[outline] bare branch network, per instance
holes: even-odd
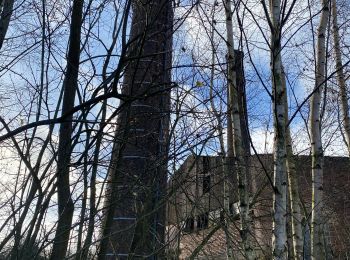
[[[0,259],[74,259],[79,260],[170,259],[277,259],[348,259],[350,252],[350,119],[349,115],[350,41],[349,0],[321,0],[315,1],[287,0],[254,1],[250,0],[61,0],[0,0]]]

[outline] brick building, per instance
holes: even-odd
[[[226,241],[226,236],[222,226],[224,198],[223,189],[224,182],[222,158],[205,156],[189,156],[177,172],[172,177],[168,187],[171,195],[168,206],[168,242],[170,246],[170,253],[179,253],[180,259],[185,259],[194,254],[198,254],[198,259],[225,259]],[[350,252],[350,181],[349,158],[341,157],[325,157],[324,168],[324,201],[325,223],[324,228],[325,236],[332,249],[327,254],[333,259],[348,259]],[[249,167],[251,178],[251,200],[252,204],[251,211],[253,218],[255,247],[260,259],[270,259],[271,250],[272,206],[273,192],[267,176],[273,177],[273,160],[272,155],[259,155],[250,157]],[[304,255],[307,260],[310,256],[310,231],[311,207],[311,158],[307,156],[295,156],[298,177],[301,202],[303,206]],[[239,258],[241,250],[240,246],[238,205],[235,193],[236,189],[234,180],[231,180],[232,184],[230,188],[230,206],[229,210],[230,224],[228,232],[234,245],[235,255]],[[291,244],[291,239],[287,242]]]

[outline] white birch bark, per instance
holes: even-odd
[[[229,176],[229,168],[227,164],[229,160],[227,160],[227,155],[225,149],[223,131],[223,126],[221,117],[216,108],[215,104],[213,91],[214,85],[215,60],[216,47],[215,46],[214,41],[215,23],[214,25],[215,6],[214,8],[212,18],[213,23],[212,24],[211,38],[212,44],[212,58],[211,56],[212,61],[210,83],[210,87],[209,92],[211,109],[217,121],[217,126],[222,159],[222,164],[224,187],[223,193],[224,215],[224,229],[226,240],[226,258],[229,260],[233,259],[233,248],[231,239],[228,228],[229,224],[229,220],[230,206],[229,208],[230,202],[230,183],[228,178]],[[233,145],[232,147],[233,142],[231,141],[231,144],[228,150],[233,151]],[[230,151],[231,157],[233,157],[233,152]],[[232,133],[232,126],[230,122],[231,128],[230,132]],[[232,140],[232,134],[230,139]]]
[[[325,37],[329,16],[329,0],[321,0],[322,10],[317,34],[316,73],[315,87],[314,92],[311,98],[310,124],[311,140],[312,166],[312,210],[311,233],[311,255],[313,260],[325,259],[325,251],[322,227],[323,217],[322,215],[323,205],[323,152],[321,136],[321,120],[320,116],[321,110],[320,108],[321,104],[321,96],[325,79],[325,66],[326,54]]]
[[[302,218],[300,202],[297,174],[298,174],[295,167],[295,162],[293,156],[293,151],[292,147],[290,131],[289,126],[287,129],[286,138],[287,160],[287,172],[288,180],[289,196],[291,215],[292,236],[293,248],[294,259],[303,259],[303,244],[302,223]]]
[[[339,87],[341,105],[342,119],[344,126],[345,138],[349,155],[350,155],[350,126],[349,109],[348,98],[344,73],[342,60],[341,53],[340,43],[339,30],[337,19],[337,7],[336,0],[332,0],[331,6],[332,18],[333,39],[334,45],[334,51],[336,62],[337,79]]]
[[[286,128],[286,138],[287,166],[288,185],[289,193],[289,199],[291,214],[291,219],[293,250],[293,257],[295,260],[303,258],[303,245],[302,222],[302,218],[300,200],[299,194],[298,175],[295,165],[295,161],[293,157],[293,152],[291,134],[289,125]],[[285,99],[284,103],[285,106],[286,124],[288,120],[288,104],[287,95],[284,95]],[[284,70],[283,72],[282,80],[283,86],[287,94],[287,89]]]
[[[286,148],[286,125],[287,117],[285,109],[286,94],[286,90],[283,86],[283,79],[284,75],[282,70],[281,47],[281,25],[280,20],[281,10],[281,4],[280,0],[270,0],[270,15],[272,24],[271,31],[271,66],[273,90],[274,132],[275,130],[274,145],[274,185],[275,187],[273,199],[273,234],[272,241],[273,259],[287,259],[288,255],[287,244],[286,218],[287,196],[287,178],[286,159],[287,155]]]
[[[251,236],[251,222],[249,212],[249,192],[247,180],[247,168],[242,165],[244,159],[241,128],[239,109],[238,97],[236,81],[234,44],[233,37],[232,8],[231,7],[231,0],[226,0],[225,3],[226,27],[227,33],[227,38],[226,42],[228,50],[228,89],[230,112],[232,126],[233,144],[235,160],[235,170],[237,171],[240,215],[241,224],[240,231],[242,242],[244,248],[243,252],[246,259],[254,259],[254,251]]]

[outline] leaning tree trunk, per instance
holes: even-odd
[[[281,4],[280,0],[272,0],[270,3],[270,16],[272,21],[271,34],[271,66],[273,90],[274,132],[275,130],[274,145],[274,185],[273,208],[273,238],[272,236],[273,256],[274,259],[287,259],[287,237],[286,224],[287,216],[286,212],[287,204],[287,179],[286,158],[287,154],[286,149],[286,125],[287,117],[285,109],[286,94],[287,96],[286,90],[283,86],[283,79],[284,75],[282,69],[281,44],[281,25],[280,20],[281,10]]]
[[[57,170],[56,174],[57,180],[58,214],[58,220],[52,252],[51,259],[60,260],[65,258],[68,244],[74,209],[74,205],[71,197],[69,175],[72,144],[71,139],[72,131],[72,115],[70,115],[65,117],[65,121],[60,125],[58,151],[57,166]],[[81,32],[83,5],[83,0],[75,0],[73,4],[71,25],[70,27],[69,46],[67,60],[67,67],[63,84],[64,92],[62,110],[62,115],[68,114],[74,107],[75,96],[77,87],[79,65]]]
[[[105,204],[105,216],[99,254],[99,259],[120,258],[148,258],[153,259],[164,258],[163,249],[165,226],[165,199],[167,173],[166,168],[170,102],[170,81],[172,31],[172,0],[145,0],[143,1],[132,1],[133,14],[130,39],[131,44],[128,55],[129,61],[125,69],[122,93],[128,97],[128,101],[121,104],[112,157],[109,172],[109,180]]]
[[[337,5],[336,0],[332,0],[331,6],[332,16],[333,37],[334,45],[334,51],[336,62],[337,79],[339,87],[340,96],[341,104],[342,117],[344,126],[345,138],[346,143],[348,150],[350,156],[350,123],[349,110],[348,97],[345,78],[343,67],[341,51],[340,44],[339,29],[337,19]]]
[[[231,4],[231,0],[225,0],[225,7],[226,20],[227,40],[226,40],[228,51],[228,89],[230,112],[231,119],[233,132],[233,141],[235,161],[235,170],[237,171],[238,183],[238,190],[240,210],[240,216],[241,224],[240,231],[242,242],[244,249],[244,255],[246,259],[254,259],[254,253],[251,236],[252,232],[251,227],[251,222],[249,212],[249,197],[248,180],[247,182],[248,165],[244,165],[245,158],[244,153],[242,135],[241,122],[239,104],[239,98],[237,84],[235,62],[235,56],[233,36],[232,11]]]
[[[312,210],[311,233],[311,255],[313,260],[325,259],[325,246],[323,236],[323,231],[322,224],[324,221],[322,211],[323,213],[323,150],[321,136],[321,95],[325,82],[325,72],[326,50],[325,44],[326,38],[326,31],[329,18],[329,0],[321,0],[322,10],[317,34],[316,73],[315,87],[311,98],[310,111],[311,152],[312,154]]]

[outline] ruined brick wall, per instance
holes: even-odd
[[[324,170],[324,184],[325,218],[325,235],[329,240],[332,247],[334,257],[340,259],[344,259],[346,253],[350,252],[350,175],[349,158],[339,157],[325,157]],[[261,254],[261,258],[269,259],[271,250],[272,207],[273,191],[267,176],[273,177],[273,160],[272,155],[259,155],[259,159],[255,155],[250,158],[251,163],[250,168],[252,176],[257,185],[254,194],[259,194],[252,208],[254,219],[256,244],[257,246],[256,250]],[[168,216],[174,226],[181,223],[178,227],[177,234],[180,234],[180,243],[181,259],[188,257],[206,237],[215,226],[220,225],[220,219],[212,217],[209,221],[209,225],[207,229],[195,229],[190,232],[184,232],[184,222],[189,215],[183,212],[175,217],[170,213]],[[303,203],[305,212],[304,227],[305,234],[309,237],[309,227],[305,224],[311,220],[311,158],[307,156],[296,157],[296,167],[298,175],[300,195]],[[217,202],[209,201],[205,195],[191,200],[196,202],[196,206],[189,200],[184,199],[183,202],[187,208],[191,207],[195,207],[214,212],[218,212],[222,207],[223,199],[221,195],[223,188],[223,178],[217,177],[218,182],[214,182],[212,188],[207,196],[218,198]],[[200,256],[204,259],[210,259],[205,257],[213,253],[213,259],[219,259],[220,252],[225,255],[225,237],[222,229],[219,229],[208,241],[201,251]],[[203,170],[203,157],[197,157],[197,160],[192,156],[192,162],[200,165],[194,170],[187,172],[190,176],[194,176]],[[210,158],[212,165],[211,174],[221,176],[220,161],[218,157]],[[239,242],[239,220],[235,219],[230,228],[230,232],[235,239]],[[186,167],[184,167],[176,174],[180,176],[186,171]],[[199,185],[194,182],[185,187],[192,188]],[[239,255],[239,243],[236,244],[237,255]],[[176,195],[181,196],[180,192]],[[199,180],[194,177],[193,180]]]

